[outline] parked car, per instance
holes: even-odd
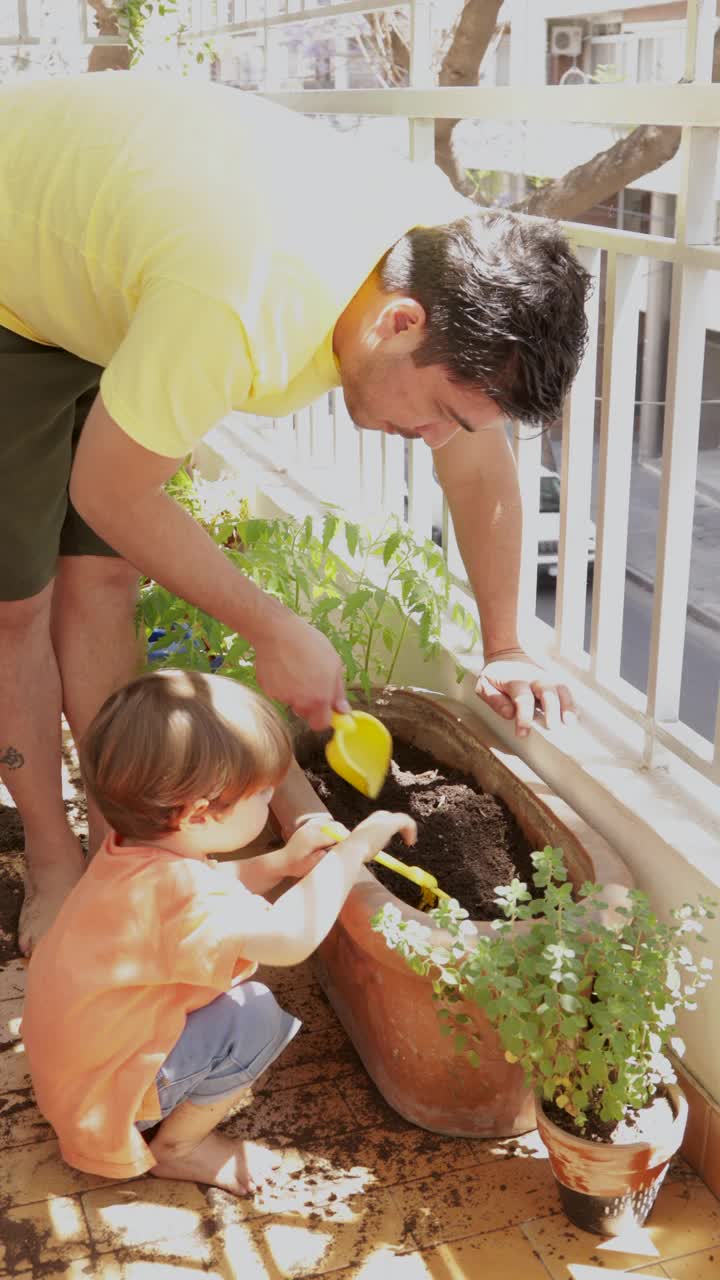
[[[538,575],[543,578],[556,579],[558,571],[558,557],[560,530],[560,507],[561,487],[559,474],[542,466],[540,478],[540,501],[538,543]],[[434,496],[432,537],[436,543],[441,544],[442,516],[442,491],[438,482]],[[595,523],[588,519],[587,546],[588,571],[591,572],[595,561],[596,539]]]
[[[554,579],[558,576],[558,554],[560,530],[560,497],[561,491],[560,478],[557,473],[542,467],[540,481],[540,504],[538,542],[538,575]],[[596,528],[593,520],[588,520],[587,539],[587,556],[588,572],[592,572],[595,560],[596,542]]]

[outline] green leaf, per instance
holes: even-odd
[[[373,590],[368,588],[360,588],[349,595],[346,600],[342,612],[342,617],[343,621],[355,614],[373,597]]]
[[[324,517],[322,543],[323,551],[327,551],[331,542],[336,534],[339,522],[338,517],[334,515],[329,514]]]
[[[355,524],[345,524],[345,534],[346,544],[350,555],[354,557],[357,550],[359,539],[359,527]]]
[[[387,538],[383,548],[383,562],[386,567],[400,545],[403,535],[401,531],[397,530]]]

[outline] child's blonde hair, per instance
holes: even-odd
[[[289,734],[278,714],[263,698],[227,677],[175,670],[163,670],[141,676],[110,696],[95,717],[80,747],[85,782],[109,825],[124,838],[144,841],[176,828],[184,806],[201,798],[207,799],[216,813],[265,787],[278,783],[286,773],[293,755]]]

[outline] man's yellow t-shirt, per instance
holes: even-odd
[[[412,226],[448,222],[467,208],[438,168],[410,164],[321,124],[229,87],[134,73],[110,72],[0,89],[0,325],[29,338],[63,348],[103,367],[101,390],[106,409],[128,435],[150,450],[172,457],[182,456],[230,409],[277,417],[306,405],[340,380],[331,345],[336,319],[384,253]]]

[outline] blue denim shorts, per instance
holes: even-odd
[[[244,1088],[251,1086],[281,1053],[300,1028],[300,1021],[281,1009],[271,992],[260,982],[247,981],[188,1015],[184,1031],[157,1074],[156,1083],[163,1118],[185,1100],[197,1105],[209,1104],[231,1097]],[[156,1120],[136,1121],[136,1127],[141,1131],[157,1124]]]

